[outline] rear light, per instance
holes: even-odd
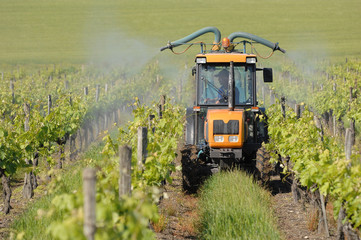
[[[214,141],[217,142],[224,142],[224,137],[222,136],[214,136]]]
[[[259,107],[252,107],[251,110],[253,112],[258,112],[259,111]]]
[[[200,106],[194,106],[193,109],[193,111],[199,112],[200,110]]]
[[[229,142],[238,142],[238,136],[229,136],[228,139]]]

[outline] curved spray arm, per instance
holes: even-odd
[[[286,53],[286,50],[283,49],[279,47],[278,42],[277,43],[273,43],[270,41],[257,36],[249,33],[243,32],[235,32],[231,34],[228,37],[231,43],[234,39],[239,38],[243,38],[251,40],[259,43],[270,48],[274,51],[278,50],[282,52],[282,53]]]
[[[166,49],[171,49],[174,47],[176,47],[186,43],[204,34],[211,32],[213,32],[215,35],[214,43],[217,44],[220,42],[221,38],[221,34],[219,30],[215,27],[206,27],[204,28],[199,30],[181,39],[179,39],[173,42],[169,42],[167,45],[167,46],[161,48],[160,51],[162,51]]]

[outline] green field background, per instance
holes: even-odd
[[[162,0],[139,0],[135,1],[109,0],[102,1],[88,0],[73,1],[69,0],[0,0],[0,64],[16,64],[33,63],[37,64],[56,63],[122,62],[131,59],[138,61],[146,61],[159,54],[159,48],[165,45],[168,40],[173,41],[206,26],[217,26],[225,37],[236,31],[243,31],[255,34],[275,42],[280,42],[280,46],[288,50],[289,55],[300,55],[307,58],[312,57],[329,58],[337,61],[349,57],[356,58],[361,56],[361,0],[278,0],[218,1],[182,0],[178,1]],[[208,42],[213,41],[213,36],[207,35],[199,39]],[[191,54],[181,58],[195,57]]]

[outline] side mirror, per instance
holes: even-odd
[[[267,83],[273,82],[273,72],[272,68],[264,68],[263,71],[263,76],[264,82],[269,82]]]
[[[193,77],[196,73],[196,67],[195,65],[192,69],[192,75]]]

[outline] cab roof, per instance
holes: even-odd
[[[244,63],[246,62],[246,58],[251,57],[256,58],[256,55],[252,54],[246,54],[238,52],[232,52],[228,53],[224,52],[223,53],[217,52],[213,52],[215,53],[205,53],[196,55],[196,59],[199,58],[206,58],[206,62],[208,63],[212,63],[212,62],[216,63],[223,62],[228,62],[232,61],[236,63]]]

